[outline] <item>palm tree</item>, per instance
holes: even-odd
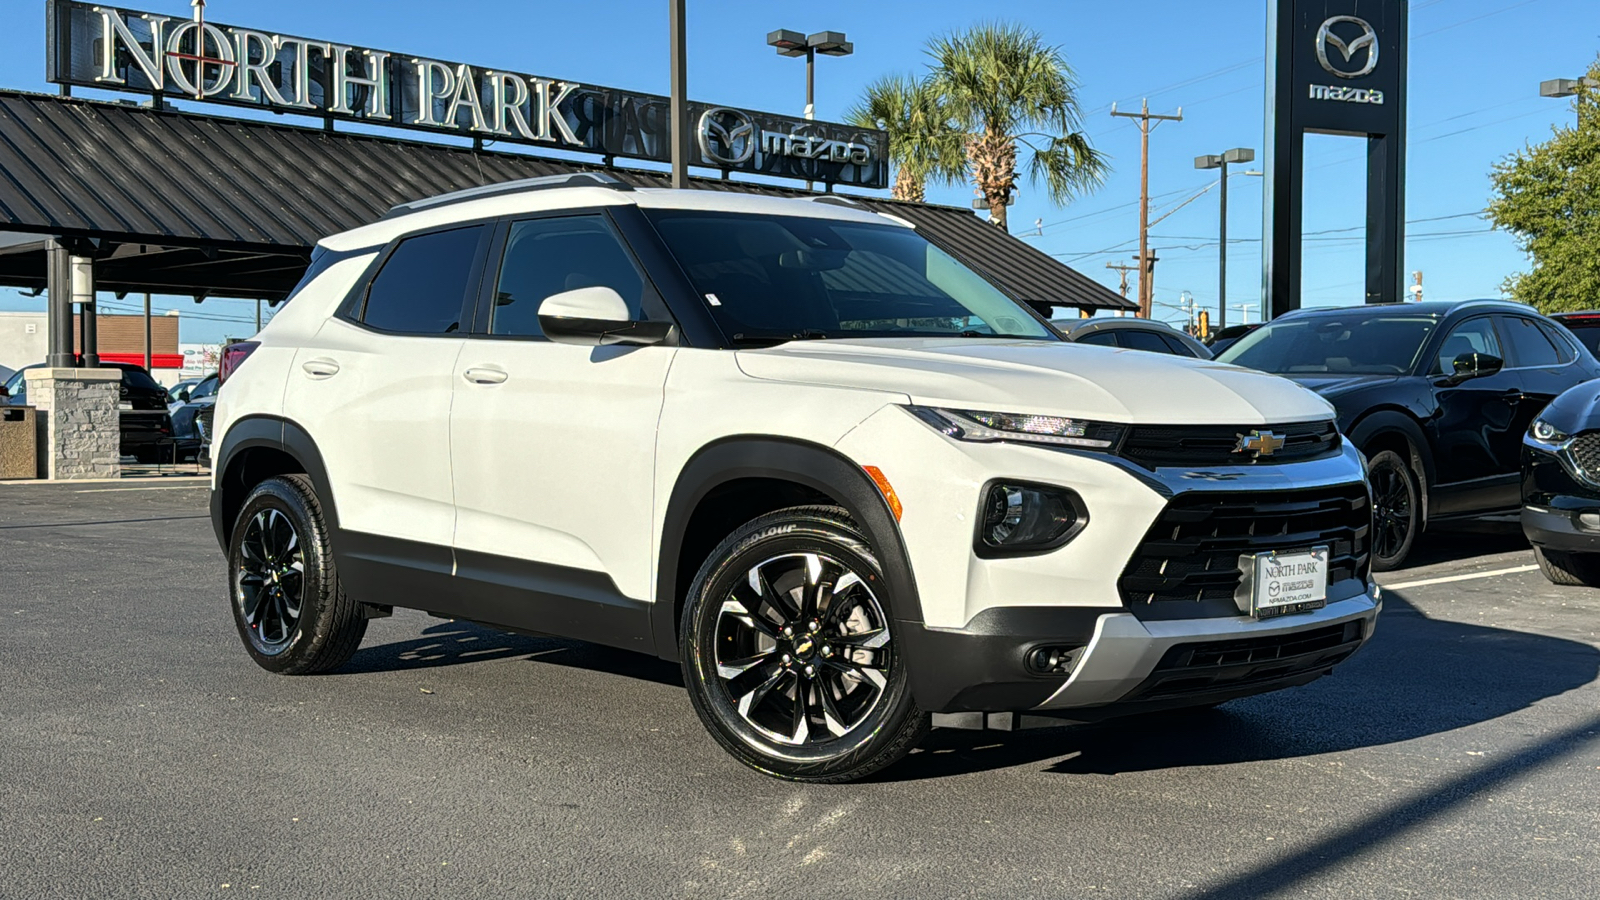
[[[908,75],[884,77],[869,85],[861,101],[847,112],[847,121],[860,127],[884,129],[889,135],[889,157],[897,168],[892,193],[895,199],[922,202],[927,182],[954,183],[965,174],[963,135],[952,127],[938,94],[927,81]]]
[[[965,151],[972,179],[990,208],[990,221],[1005,229],[1007,206],[1018,181],[1018,145],[1028,151],[1025,170],[1030,183],[1043,184],[1053,202],[1063,204],[1100,184],[1109,167],[1104,156],[1095,151],[1082,131],[1076,77],[1058,47],[1048,46],[1039,33],[1022,25],[988,23],[932,40],[927,51],[935,59],[930,81],[939,94],[952,121],[967,134]]]

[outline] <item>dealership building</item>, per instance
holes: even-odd
[[[95,297],[153,294],[282,301],[302,276],[318,238],[375,221],[396,205],[445,192],[531,177],[602,171],[644,188],[669,185],[670,103],[666,97],[231,25],[67,0],[47,0],[48,74],[56,95],[0,89],[0,284],[47,295],[43,358],[0,361],[13,368],[45,361],[27,377],[39,411],[41,473],[52,478],[86,477],[116,470],[117,434],[86,434],[52,425],[75,415],[68,405],[116,404],[115,380],[97,362],[124,359],[126,327],[97,314]],[[962,208],[890,200],[862,192],[888,185],[887,136],[880,131],[726,106],[688,103],[694,188],[798,197],[823,193],[905,221],[1012,297],[1043,310],[1131,310],[1135,304]],[[125,99],[103,100],[73,96],[74,88],[122,92]],[[212,104],[224,115],[173,109],[173,102]],[[177,353],[175,327],[159,352]]]

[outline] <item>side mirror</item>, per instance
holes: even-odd
[[[602,346],[622,344],[647,345],[661,343],[669,336],[672,323],[635,321],[630,318],[626,302],[613,288],[601,286],[574,289],[549,296],[539,305],[538,316],[540,328],[552,342],[585,346]]]
[[[1470,352],[1461,354],[1453,360],[1453,373],[1451,377],[1452,383],[1459,383],[1471,379],[1495,374],[1503,368],[1503,359],[1486,353]]]
[[[179,402],[187,402],[190,398],[191,392],[189,388],[185,388],[179,391],[177,398]]]

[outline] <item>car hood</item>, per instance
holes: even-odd
[[[1290,375],[1286,377],[1326,397],[1333,397],[1361,389],[1392,383],[1399,380],[1399,376],[1387,375]]]
[[[793,383],[895,392],[917,404],[1021,413],[1052,413],[1111,422],[1163,424],[1266,424],[1331,418],[1334,412],[1328,402],[1291,381],[1252,370],[1178,356],[1062,342],[985,339],[901,339],[877,338],[792,342],[773,347],[737,351],[738,365],[749,377]]]

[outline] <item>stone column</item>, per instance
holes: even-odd
[[[121,370],[114,368],[41,368],[25,370],[28,401],[39,410],[41,443],[39,451],[46,478],[54,480],[120,477],[120,418],[119,409]]]

